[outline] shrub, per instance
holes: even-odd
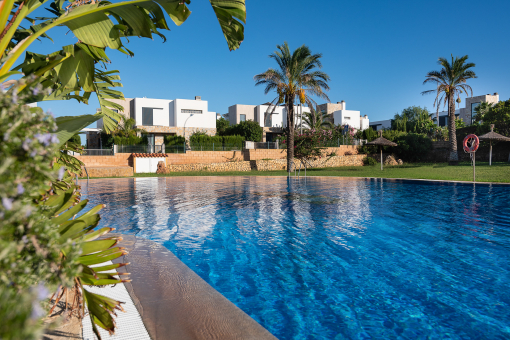
[[[165,145],[169,146],[178,145],[184,145],[185,141],[185,139],[183,136],[173,135],[169,135],[165,136]]]
[[[432,147],[432,142],[426,135],[413,133],[411,133],[398,135],[393,141],[398,145],[395,147],[393,147],[393,151],[401,158],[405,161],[410,162],[415,162],[423,160],[431,149]]]
[[[228,127],[230,126],[230,122],[226,119],[222,117],[216,120],[216,134],[219,135],[223,135],[223,134]]]
[[[241,136],[210,136],[199,132],[193,134],[190,138],[190,144],[195,145],[205,145],[210,146],[214,143],[216,147],[221,148],[219,147],[226,146],[235,146],[241,149],[243,145],[245,138]]]
[[[233,125],[226,128],[224,132],[220,134],[224,136],[231,135],[236,135],[244,137],[246,141],[251,141],[258,142],[262,140],[263,128],[256,122],[249,120],[247,121],[243,121],[238,124]]]
[[[41,330],[41,317],[47,314],[40,307],[40,300],[47,298],[46,293],[59,284],[69,285],[80,268],[73,262],[77,255],[71,248],[70,242],[57,243],[60,236],[51,220],[44,215],[45,207],[33,203],[43,193],[50,189],[51,182],[58,174],[50,165],[57,155],[59,142],[55,133],[56,127],[54,118],[46,114],[39,108],[32,108],[22,105],[17,105],[17,100],[23,101],[27,95],[21,95],[17,98],[11,94],[15,87],[6,93],[0,92],[0,157],[1,161],[0,172],[0,315],[1,322],[0,339],[31,339],[38,338]],[[65,250],[67,255],[64,260],[61,256],[61,250]],[[65,260],[67,265],[62,265]]]
[[[80,145],[81,145],[81,139],[79,135],[80,134],[76,134],[72,136],[68,141],[69,142],[74,143]]]
[[[373,166],[378,164],[377,160],[372,157],[370,157],[366,156],[368,157],[363,158],[363,164],[366,166]]]

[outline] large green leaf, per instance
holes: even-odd
[[[234,50],[240,47],[240,45],[244,39],[244,27],[242,23],[246,23],[246,13],[245,0],[209,0],[212,6],[216,15],[230,50]],[[240,19],[240,22],[234,18]]]
[[[61,144],[63,144],[71,138],[72,136],[91,124],[101,118],[101,115],[83,115],[79,116],[69,116],[57,117],[56,120],[58,129],[57,130],[57,136]]]
[[[122,45],[118,30],[114,25],[110,18],[102,11],[89,12],[99,7],[99,4],[95,4],[88,4],[73,8],[67,18],[73,18],[64,23],[80,41],[93,46],[102,47],[109,47],[113,49],[119,49]]]

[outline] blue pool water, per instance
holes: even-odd
[[[189,177],[185,178],[144,178],[82,181],[84,196],[94,204],[105,203],[107,207],[102,214],[102,224],[116,227],[118,231],[147,238],[164,245],[212,286],[280,339],[510,339],[510,333],[510,185],[471,185],[329,178],[308,178],[306,182],[275,178],[249,177]]]

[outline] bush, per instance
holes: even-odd
[[[75,143],[79,145],[81,145],[81,139],[79,135],[80,134],[76,134],[72,136],[68,141],[68,142]]]
[[[79,266],[73,262],[78,254],[70,248],[70,243],[59,244],[58,240],[60,236],[54,224],[44,213],[48,208],[42,205],[33,204],[51,187],[51,181],[58,177],[57,172],[50,165],[57,156],[59,141],[55,133],[56,127],[53,117],[44,113],[40,108],[31,108],[15,103],[25,99],[26,95],[12,96],[13,88],[6,93],[0,92],[0,155],[1,163],[0,180],[0,339],[30,339],[39,338],[42,325],[40,319],[47,314],[41,307],[40,301],[47,298],[47,292],[60,284],[69,285],[79,270]],[[66,250],[66,259],[61,258],[61,250]]]
[[[243,121],[238,124],[233,125],[226,128],[224,132],[219,134],[225,136],[229,135],[231,136],[236,135],[244,137],[248,141],[261,142],[263,133],[263,128],[256,122],[249,120],[247,121]]]
[[[179,145],[184,145],[185,141],[185,139],[183,136],[173,135],[169,135],[165,136],[165,145],[168,146]]]
[[[366,156],[368,157],[363,158],[363,164],[366,166],[373,166],[378,164],[377,160],[375,158]]]
[[[427,136],[422,134],[411,133],[405,134],[406,133],[398,135],[393,141],[398,145],[395,147],[393,147],[393,151],[400,158],[407,162],[415,162],[423,160],[432,148],[432,142]]]
[[[226,129],[230,126],[230,122],[226,119],[222,117],[216,120],[216,134],[219,135],[223,135]]]
[[[219,149],[223,147],[232,147],[234,146],[240,149],[242,149],[245,138],[241,136],[210,136],[200,132],[195,132],[190,138],[190,146],[210,146],[212,151],[212,146],[214,143],[215,149]]]
[[[370,127],[367,129],[363,130],[363,138],[361,139],[365,139],[369,142],[370,142],[377,138],[378,134],[377,135],[377,131]]]
[[[116,145],[144,145],[148,143],[147,136],[137,137],[139,136],[132,136],[134,135],[126,137],[118,136],[113,136],[113,143]]]

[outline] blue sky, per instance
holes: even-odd
[[[109,70],[119,70],[124,84],[123,91],[126,97],[173,98],[193,99],[197,94],[209,102],[209,110],[224,114],[232,104],[260,104],[274,98],[263,93],[263,88],[254,86],[253,76],[277,65],[267,56],[286,40],[292,49],[304,44],[309,46],[313,53],[322,53],[323,71],[331,76],[329,96],[332,102],[346,100],[347,109],[359,110],[373,121],[391,118],[396,113],[412,105],[425,106],[433,111],[434,95],[421,96],[421,92],[433,87],[422,84],[427,72],[438,68],[437,57],[469,55],[469,61],[474,62],[478,78],[468,82],[476,95],[498,92],[502,101],[510,98],[510,48],[508,44],[508,17],[510,4],[508,0],[485,3],[480,1],[355,1],[247,0],[247,21],[244,41],[239,50],[230,52],[208,1],[204,0],[192,0],[190,7],[192,14],[181,27],[172,24],[165,43],[157,36],[154,40],[135,38],[126,46],[136,53],[132,59],[116,51],[107,51],[112,61]],[[74,101],[39,103],[43,109],[52,111],[56,116],[94,113],[98,103],[94,98],[89,105],[79,104]],[[31,50],[35,52],[51,52],[76,41],[72,34],[63,28],[50,31],[54,44],[46,40],[32,45]]]

